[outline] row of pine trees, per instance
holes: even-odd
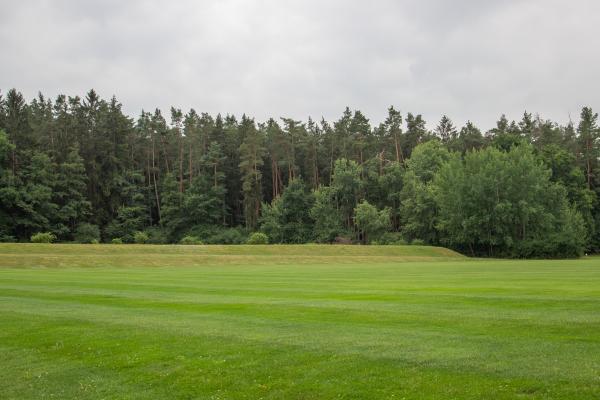
[[[76,241],[90,233],[102,241],[133,241],[136,232],[146,232],[155,243],[173,243],[191,235],[209,243],[242,243],[249,232],[260,230],[273,242],[290,243],[348,241],[388,243],[415,242],[451,246],[474,254],[527,256],[559,254],[542,245],[544,238],[562,236],[552,247],[570,247],[567,255],[600,249],[599,157],[600,149],[597,115],[588,107],[582,109],[579,121],[564,126],[525,112],[520,122],[510,121],[503,115],[493,129],[483,132],[469,121],[460,129],[445,115],[431,131],[422,116],[389,108],[386,120],[374,126],[362,112],[346,109],[337,121],[299,121],[288,118],[258,122],[248,116],[212,115],[172,108],[168,114],[142,111],[135,120],[126,115],[115,97],[105,101],[93,89],[83,98],[60,95],[52,100],[41,95],[29,102],[14,88],[0,97],[0,241],[27,241],[36,232],[52,232],[60,241]],[[576,243],[566,237],[578,235]],[[485,165],[496,165],[486,172]]]

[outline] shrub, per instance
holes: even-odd
[[[123,244],[123,240],[120,238],[113,238],[111,241],[112,244]]]
[[[133,236],[134,240],[134,243],[139,244],[144,244],[148,242],[149,241],[149,237],[147,233],[146,232],[138,231],[136,232],[135,232]]]
[[[56,237],[53,233],[49,232],[40,232],[31,236],[31,239],[30,237],[32,243],[52,243],[56,238]]]
[[[268,244],[269,240],[267,235],[261,232],[253,232],[245,243],[255,245],[260,244]]]
[[[228,228],[220,231],[216,234],[206,240],[207,243],[222,244],[242,244],[246,242],[248,236],[243,230],[234,228]]]
[[[242,244],[246,242],[248,235],[247,231],[242,228],[229,228],[214,226],[197,226],[186,232],[185,236],[192,236],[197,238],[206,244]]]
[[[101,242],[97,239],[92,239],[90,242],[90,244],[98,244]]]
[[[381,245],[406,245],[407,243],[404,239],[402,234],[399,232],[385,232],[380,238],[378,242]]]
[[[15,237],[6,233],[0,229],[0,243],[4,242],[8,243],[9,242],[15,242]]]
[[[421,246],[426,245],[425,241],[421,239],[413,239],[411,243],[411,245],[417,245]]]
[[[183,245],[200,245],[204,243],[201,240],[194,236],[186,236],[182,238],[179,243]]]
[[[164,244],[169,243],[168,235],[165,229],[156,226],[148,228],[144,231],[147,235],[149,239],[145,243],[152,244]]]
[[[100,236],[100,230],[98,226],[93,224],[87,223],[81,223],[77,228],[74,237],[75,241],[79,243],[91,243],[94,241],[99,242]]]

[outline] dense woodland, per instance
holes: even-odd
[[[520,121],[509,121],[502,115],[493,129],[483,132],[471,122],[459,128],[445,115],[433,130],[428,130],[421,115],[401,112],[390,106],[385,122],[374,126],[362,112],[346,109],[337,121],[300,121],[284,118],[258,122],[248,116],[212,115],[173,108],[167,113],[142,111],[136,121],[124,114],[117,99],[103,100],[91,89],[84,98],[60,95],[53,100],[40,95],[29,103],[14,89],[0,95],[0,241],[29,241],[33,234],[50,231],[60,241],[79,241],[172,243],[201,241],[205,243],[244,243],[251,232],[263,232],[271,243],[342,242],[391,244],[398,243],[420,243],[449,246],[469,254],[514,257],[571,257],[600,250],[600,147],[597,115],[589,108],[583,108],[578,121],[563,126],[525,112]]]

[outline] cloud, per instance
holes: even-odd
[[[593,1],[524,0],[487,2],[467,0],[449,1],[300,1],[184,0],[168,3],[160,1],[120,1],[26,0],[4,3],[0,13],[0,89],[19,88],[29,99],[40,90],[51,97],[60,93],[82,95],[93,86],[104,98],[115,94],[132,117],[144,109],[177,107],[213,113],[246,113],[264,121],[268,116],[337,119],[346,105],[363,111],[375,123],[384,119],[387,107],[393,104],[404,112],[422,113],[432,127],[446,113],[459,125],[470,119],[488,130],[502,112],[517,120],[525,109],[564,123],[571,114],[575,119],[582,105],[600,106],[600,84],[595,76],[600,60],[594,39],[600,32],[595,16],[600,15],[600,3]]]

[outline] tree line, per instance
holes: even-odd
[[[470,121],[459,129],[446,115],[430,131],[421,115],[389,108],[386,120],[374,126],[362,112],[346,109],[335,122],[283,118],[257,122],[249,116],[215,115],[171,108],[166,117],[158,108],[153,112],[142,111],[136,120],[125,115],[115,96],[105,101],[92,89],[84,97],[59,95],[52,101],[41,94],[29,102],[14,88],[4,95],[0,93],[0,241],[28,241],[35,233],[48,232],[61,241],[111,241],[132,242],[141,237],[151,243],[177,243],[195,238],[206,243],[243,243],[250,232],[261,232],[272,243],[341,242],[380,243],[419,243],[448,246],[473,255],[517,257],[546,257],[575,256],[600,249],[599,157],[600,153],[598,117],[588,106],[583,108],[578,122],[561,125],[526,112],[520,121],[509,121],[503,114],[492,129],[484,133]]]

